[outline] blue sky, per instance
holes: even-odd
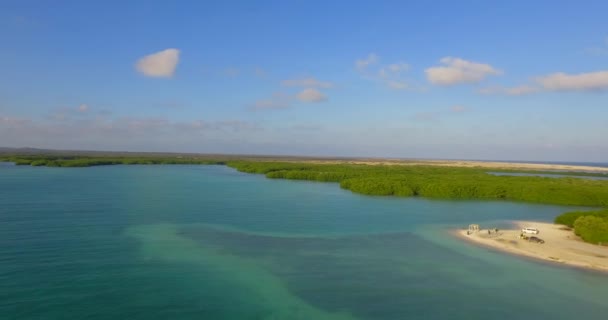
[[[608,161],[608,2],[604,1],[428,1],[416,3],[397,1],[169,1],[1,1],[0,14],[0,146],[72,149],[259,154],[572,161]]]

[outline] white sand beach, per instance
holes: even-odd
[[[468,234],[466,230],[453,231],[460,238],[482,245],[510,253],[573,266],[608,272],[608,247],[585,243],[570,229],[564,226],[550,223],[527,221],[513,221],[514,227],[513,229],[488,232],[487,226],[482,226],[480,231]],[[523,227],[532,227],[540,230],[539,234],[527,236],[534,236],[544,240],[544,244],[532,242],[519,238]]]
[[[547,171],[566,172],[585,172],[608,173],[608,168],[604,167],[599,167],[580,165],[556,164],[530,163],[485,161],[459,160],[422,160],[380,159],[278,159],[275,161],[296,162],[302,162],[326,164],[354,164],[377,165],[393,165],[416,166],[420,165],[427,166],[459,167],[472,168],[495,169],[518,170]]]

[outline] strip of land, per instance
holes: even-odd
[[[608,173],[608,167],[585,165],[573,165],[553,163],[531,163],[500,161],[454,160],[423,159],[377,158],[355,157],[323,157],[301,156],[271,155],[253,155],[219,154],[179,153],[149,152],[90,151],[62,150],[54,150],[23,148],[0,148],[0,157],[7,156],[27,157],[38,156],[66,157],[129,158],[145,158],[149,159],[156,158],[168,159],[211,160],[225,162],[238,160],[245,161],[290,162],[320,164],[390,165],[417,166],[431,166],[509,170],[578,172],[601,173]]]
[[[533,163],[506,162],[490,161],[456,160],[428,160],[424,159],[416,160],[386,159],[288,159],[283,161],[302,162],[324,164],[353,164],[376,165],[390,165],[433,166],[450,167],[473,168],[497,169],[502,170],[521,170],[544,171],[577,172],[585,172],[608,173],[608,168],[604,167],[600,167],[579,165],[555,164]]]
[[[547,223],[527,221],[512,221],[516,229],[495,231],[491,229],[489,234],[487,228],[468,234],[468,230],[458,230],[453,233],[458,237],[474,243],[509,253],[572,266],[608,272],[608,247],[585,243],[569,228],[561,225]],[[534,236],[544,240],[544,243],[538,243],[519,238],[523,227],[530,227],[537,228],[541,233],[527,236]]]

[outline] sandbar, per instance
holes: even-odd
[[[571,229],[566,226],[543,222],[525,221],[512,221],[514,229],[493,231],[492,226],[485,226],[479,231],[467,234],[467,230],[454,230],[453,234],[458,237],[474,243],[509,253],[576,267],[608,272],[608,246],[601,246],[583,242]],[[544,243],[537,243],[519,238],[523,227],[531,227],[539,229],[539,234],[530,234],[526,236],[534,236],[544,240]],[[487,234],[490,227],[491,233]]]

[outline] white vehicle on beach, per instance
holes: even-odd
[[[525,227],[527,228],[522,228],[521,232],[525,234],[539,234],[539,230],[537,228]]]

